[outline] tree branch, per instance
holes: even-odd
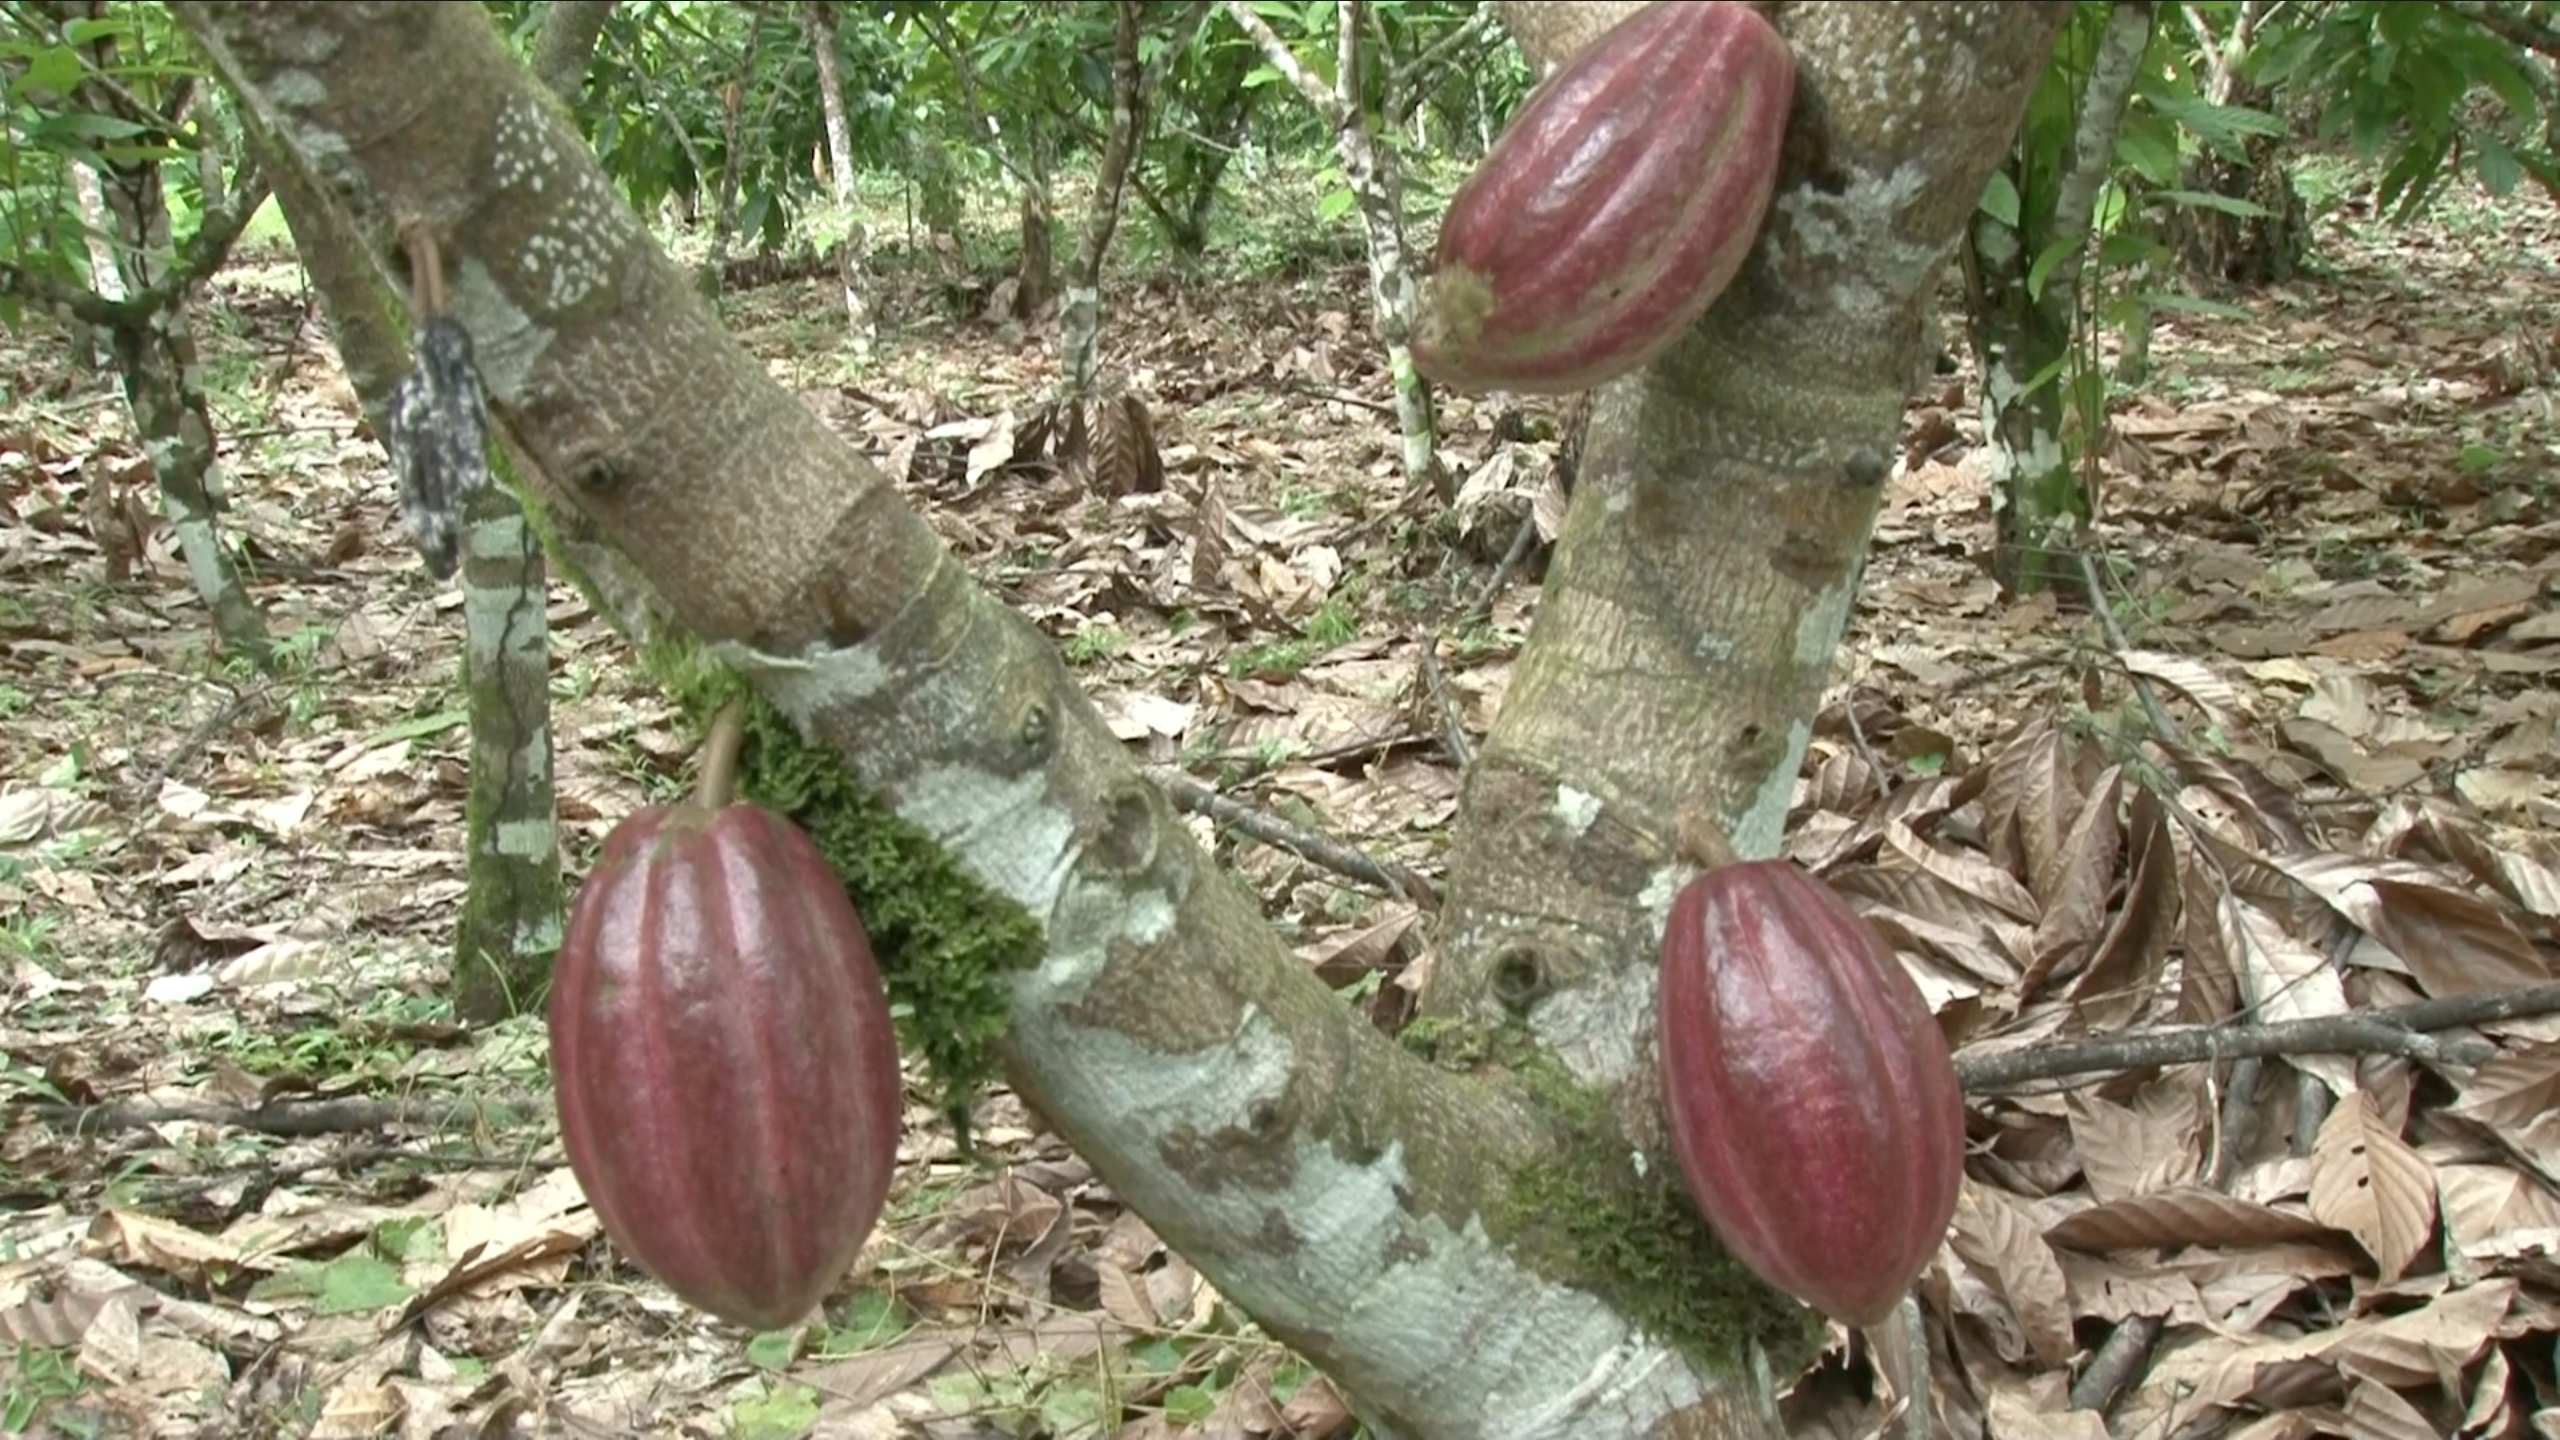
[[[2560,29],[2543,23],[2528,15],[2517,14],[2494,7],[2483,0],[2453,0],[2449,8],[2500,38],[2548,57],[2560,60]]]
[[[2429,1033],[2560,1012],[2560,983],[2434,999],[2397,1007],[2259,1025],[2185,1026],[2078,1041],[2045,1043],[1986,1053],[1978,1049],[1957,1058],[1957,1070],[1968,1094],[2002,1091],[2036,1080],[2246,1057],[2321,1054],[2395,1054],[2442,1063],[2476,1066],[2495,1052],[2485,1041],[2438,1041]]]
[[[1181,771],[1156,766],[1147,773],[1180,808],[1232,827],[1249,836],[1390,894],[1410,899],[1426,910],[1438,907],[1438,890],[1427,877],[1394,862],[1378,860],[1351,846],[1231,798]]]
[[[1311,103],[1330,125],[1338,128],[1351,123],[1353,118],[1336,94],[1308,71],[1288,45],[1251,7],[1249,0],[1227,0],[1228,13],[1257,44],[1274,67]]]

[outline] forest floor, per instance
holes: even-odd
[[[1914,403],[1859,609],[1800,787],[1789,852],[1859,898],[1918,977],[1976,1079],[1964,1208],[1922,1288],[1941,1435],[2166,1436],[2201,1421],[2245,1437],[2560,1434],[2560,1017],[2488,1018],[2560,957],[2560,602],[2560,223],[2542,196],[2449,204],[2412,231],[2332,213],[2304,279],[2230,298],[2248,317],[2163,315],[2148,376],[2116,402],[2098,544],[2111,589],[2105,612],[2004,598],[1987,573],[1991,516],[1963,374]],[[107,502],[150,482],[110,378],[33,329],[0,349],[0,1369],[0,1433],[107,1435],[1338,1436],[1354,1431],[1339,1394],[1247,1323],[1007,1094],[982,1100],[967,1156],[917,1080],[889,1216],[819,1324],[754,1338],[691,1311],[609,1252],[559,1154],[538,1017],[464,1032],[442,996],[460,872],[464,765],[459,596],[428,578],[397,532],[389,474],[308,311],[289,252],[242,255],[197,310],[223,434],[230,528],[282,650],[270,675],[222,668],[165,526],[120,556]],[[893,272],[879,358],[855,361],[824,281],[733,292],[723,310],[774,375],[893,473],[972,569],[1054,637],[1130,745],[1268,813],[1434,875],[1461,784],[1446,732],[1485,733],[1538,599],[1534,563],[1476,603],[1553,470],[1555,406],[1520,419],[1464,397],[1445,402],[1448,451],[1474,478],[1455,513],[1406,497],[1357,261],[1334,256],[1245,280],[1123,280],[1110,294],[1105,374],[1148,406],[1167,475],[1162,492],[1109,499],[1021,461],[1015,440],[1055,378],[1054,329],[980,319],[984,281]],[[676,792],[696,744],[579,594],[553,590],[558,798],[574,872],[619,817]],[[1390,1029],[1405,1019],[1429,916],[1325,868],[1197,821],[1319,973]],[[2241,1012],[2272,1023],[2466,996],[2422,1032],[2368,1024],[2320,1052],[2231,1067],[2110,1061],[2072,1081],[2031,1078],[2073,1044]],[[1786,1402],[1801,1437],[1894,1434],[1905,1342],[1845,1334]],[[2121,1364],[2110,1422],[2066,1406],[2073,1382]]]

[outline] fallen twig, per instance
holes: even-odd
[[[280,1099],[255,1107],[187,1103],[159,1105],[124,1102],[84,1105],[36,1103],[16,1107],[18,1114],[81,1134],[150,1127],[173,1122],[200,1122],[283,1137],[303,1137],[402,1126],[445,1130],[522,1122],[549,1102],[520,1096],[488,1098],[442,1096],[401,1101],[354,1097],[302,1100]]]
[[[1397,863],[1375,859],[1354,847],[1282,819],[1259,808],[1234,799],[1180,771],[1156,766],[1147,772],[1180,808],[1231,826],[1253,838],[1291,852],[1300,858],[1390,894],[1404,896],[1425,909],[1436,909],[1440,898],[1431,880]]]
[[[2426,1000],[2403,1006],[2260,1025],[2184,1026],[2095,1039],[2048,1043],[1957,1057],[1957,1070],[1967,1092],[2004,1090],[2029,1081],[2201,1061],[2301,1054],[2394,1054],[2453,1064],[2477,1065],[2494,1053],[2484,1042],[2438,1041],[2429,1032],[2560,1012],[2560,983]]]

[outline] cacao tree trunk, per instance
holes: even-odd
[[[302,157],[323,156],[352,234],[386,235],[396,217],[424,218],[460,262],[455,313],[478,333],[540,336],[519,363],[490,369],[491,410],[564,522],[574,510],[639,567],[674,619],[1039,931],[1042,957],[1007,979],[1011,1019],[998,1048],[1021,1093],[1128,1203],[1240,1306],[1341,1381],[1375,1434],[1416,1439],[1772,1435],[1775,1380],[1807,1355],[1799,1314],[1708,1255],[1681,1209],[1618,1204],[1628,1136],[1655,1107],[1639,1082],[1659,902],[1680,870],[1661,837],[1701,795],[1729,830],[1771,844],[1897,433],[1902,380],[1920,371],[1921,302],[2043,64],[2060,5],[1792,6],[1785,22],[1816,94],[1823,172],[1786,181],[1759,261],[1689,343],[1609,393],[1521,678],[1463,822],[1470,831],[1521,822],[1556,848],[1492,833],[1462,839],[1445,954],[1467,976],[1540,979],[1509,1010],[1455,976],[1434,981],[1445,1014],[1508,1014],[1522,1055],[1543,1051],[1605,1100],[1599,1113],[1491,1070],[1457,1074],[1389,1044],[1290,955],[1248,891],[1214,868],[1032,628],[975,585],[885,479],[729,340],[470,6],[184,3],[173,6],[224,81]],[[439,76],[440,125],[396,125],[421,67]]]
[[[723,93],[723,136],[722,161],[717,181],[717,197],[708,254],[697,277],[697,285],[705,294],[718,294],[737,221],[737,205],[742,167],[740,160],[744,98],[753,72],[765,20],[762,8],[753,9],[737,70]]]
[[[2206,150],[2186,161],[2182,182],[2186,189],[2249,202],[2254,213],[2239,214],[2203,206],[2184,206],[2172,213],[2173,244],[2190,276],[2210,282],[2247,286],[2280,283],[2293,277],[2307,251],[2310,235],[2304,202],[2293,185],[2287,159],[2286,134],[2247,135],[2237,158]],[[2215,105],[2266,109],[2268,93],[2246,81],[2246,69],[2259,27],[2268,10],[2266,0],[2245,0],[2227,35],[2217,39],[2204,29],[2201,14],[2189,6],[2187,13],[2207,65],[2206,100]]]
[[[877,335],[861,277],[869,243],[868,228],[859,217],[850,125],[844,103],[834,9],[822,0],[802,0],[798,12],[816,64],[833,197],[843,233],[834,245],[834,260],[847,317],[849,341],[856,356],[868,356]]]
[[[532,71],[543,86],[573,107],[578,101],[594,50],[615,8],[616,0],[550,0],[531,49],[529,60]]]
[[[2054,164],[2023,139],[2002,167],[2015,205],[2005,213],[1986,205],[1972,219],[1965,257],[1971,335],[1980,369],[1984,437],[1990,460],[1995,518],[1994,576],[2010,593],[2085,589],[2075,542],[2095,514],[2094,471],[2085,467],[2105,426],[2105,378],[2092,359],[2072,352],[2080,303],[2078,280],[2084,268],[2096,206],[2113,163],[2115,138],[2154,25],[2149,0],[2119,0],[2109,11],[2064,148]]]
[[[106,258],[115,273],[115,303],[96,312],[142,448],[153,465],[160,500],[198,596],[208,609],[219,651],[263,668],[271,656],[270,636],[220,535],[218,517],[223,499],[217,440],[186,302],[219,265],[265,192],[262,187],[239,185],[231,214],[209,209],[184,255],[173,242],[161,161],[149,158],[109,159],[94,177],[115,242]],[[172,105],[170,117],[153,113],[128,94],[95,81],[82,81],[77,96],[94,115],[154,133],[172,127],[183,98]],[[100,37],[88,43],[100,73],[115,73],[115,40]]]
[[[553,779],[550,715],[547,570],[541,545],[511,485],[493,483],[465,501],[460,580],[464,596],[464,676],[470,720],[471,756],[465,812],[465,894],[454,942],[453,991],[457,1014],[467,1022],[486,1023],[524,1012],[539,1000],[561,937],[564,892]]]
[[[1100,272],[1120,217],[1128,176],[1147,120],[1139,50],[1139,31],[1144,12],[1137,0],[1119,0],[1115,7],[1115,39],[1112,69],[1112,119],[1100,161],[1091,212],[1066,284],[1061,316],[1062,400],[1077,404],[1092,397],[1097,377],[1101,305]]]
[[[1455,482],[1438,456],[1435,407],[1430,386],[1413,363],[1410,342],[1418,314],[1419,290],[1407,249],[1401,205],[1401,172],[1370,130],[1362,82],[1364,0],[1346,0],[1336,11],[1337,64],[1335,84],[1330,90],[1299,63],[1295,55],[1246,0],[1227,0],[1230,15],[1259,43],[1270,62],[1327,119],[1362,225],[1374,313],[1388,358],[1401,439],[1401,463],[1409,487],[1433,491],[1445,505],[1456,498]]]

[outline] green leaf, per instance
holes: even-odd
[[[2209,210],[2240,217],[2255,218],[2265,217],[2271,213],[2264,207],[2246,199],[2208,191],[2172,188],[2154,192],[2154,198],[2171,205],[2192,209]]]
[[[1197,1383],[1176,1386],[1167,1391],[1163,1399],[1164,1415],[1169,1423],[1181,1427],[1203,1425],[1215,1412],[1219,1397],[1214,1390]]]
[[[818,1392],[808,1385],[787,1385],[761,1397],[743,1399],[732,1406],[730,1416],[736,1440],[797,1440],[808,1433],[819,1418]]]
[[[1994,170],[1988,180],[1978,207],[1981,212],[2014,231],[2020,227],[2021,201],[2013,179],[2005,170]]]
[[[846,1307],[844,1321],[830,1330],[821,1347],[829,1355],[849,1355],[877,1348],[892,1342],[912,1327],[912,1321],[905,1308],[890,1292],[883,1290],[864,1290],[856,1292]]]
[[[1327,192],[1320,200],[1317,209],[1318,220],[1328,222],[1334,221],[1351,212],[1356,206],[1356,195],[1347,187]]]
[[[761,1332],[752,1337],[746,1347],[746,1357],[751,1364],[770,1371],[785,1371],[796,1357],[799,1333],[795,1328]]]
[[[321,1285],[314,1303],[314,1312],[323,1315],[365,1312],[395,1308],[406,1303],[415,1292],[401,1280],[397,1269],[390,1263],[370,1254],[352,1253],[327,1263],[321,1270]]]
[[[461,727],[468,723],[469,713],[463,710],[448,710],[395,723],[373,732],[359,742],[362,747],[371,748],[407,739],[421,738]]]
[[[2474,443],[2463,446],[2458,455],[2458,465],[2466,472],[2478,473],[2494,468],[2506,458],[2505,453],[2495,448]]]

